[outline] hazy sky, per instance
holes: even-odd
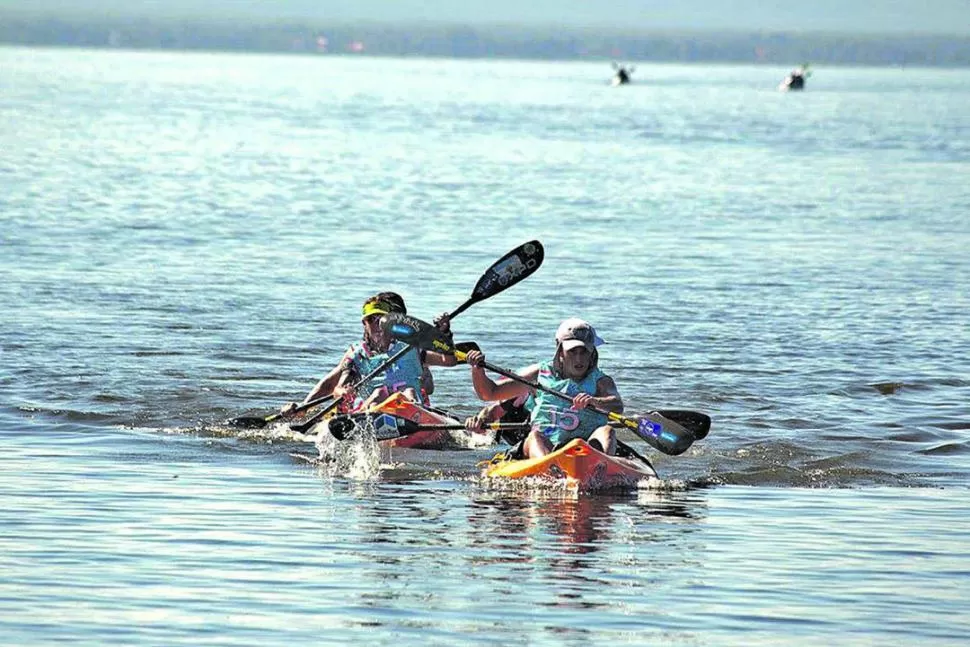
[[[673,29],[808,30],[890,32],[923,32],[970,34],[970,0],[486,0],[479,2],[472,0],[0,0],[0,9],[49,15],[124,16],[167,16],[178,15],[266,19],[314,19],[338,22],[367,20],[381,22],[515,23],[529,25],[549,25]]]

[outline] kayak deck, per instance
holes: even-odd
[[[402,393],[393,393],[385,400],[368,408],[364,413],[371,414],[387,414],[412,421],[418,424],[427,425],[458,424],[457,420],[442,412],[429,409],[409,400]],[[440,449],[455,445],[455,441],[450,431],[440,430],[424,430],[408,435],[379,441],[382,446],[408,448]],[[326,425],[330,420],[321,423]]]
[[[563,482],[568,489],[578,489],[586,491],[626,488],[635,488],[641,481],[659,478],[650,463],[639,460],[606,454],[594,448],[582,439],[574,439],[562,447],[542,457],[517,460],[506,459],[500,454],[483,471],[483,477],[490,478],[521,479],[530,477],[546,479],[555,482]]]
[[[390,414],[398,417],[405,418],[419,424],[445,424],[454,423],[458,421],[446,415],[423,407],[409,400],[400,393],[394,393],[386,399],[372,408],[374,412]],[[451,433],[446,430],[427,430],[383,442],[390,446],[406,448],[437,448],[453,443]]]

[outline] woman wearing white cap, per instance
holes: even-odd
[[[483,365],[485,358],[481,352],[472,351],[467,354],[467,361],[471,368],[473,385],[477,394],[482,400],[497,401],[513,398],[532,393],[531,416],[532,429],[522,447],[526,457],[537,457],[547,454],[555,447],[575,438],[584,438],[595,448],[615,454],[615,434],[605,415],[587,408],[589,404],[610,412],[622,412],[623,404],[613,379],[598,369],[598,346],[604,343],[589,323],[572,317],[562,322],[556,334],[556,350],[552,360],[529,366],[518,373],[524,378],[573,397],[571,403],[542,391],[531,393],[531,388],[523,383],[504,379],[496,383],[486,375]]]

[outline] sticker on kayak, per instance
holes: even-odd
[[[396,438],[400,436],[398,429],[398,423],[397,418],[388,414],[384,414],[374,417],[372,422],[377,440],[383,440]]]

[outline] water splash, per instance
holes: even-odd
[[[341,476],[359,481],[373,481],[379,478],[381,470],[381,450],[373,425],[368,421],[357,423],[357,432],[351,436],[352,440],[338,441],[326,430],[326,424],[318,434],[314,443],[318,451],[322,471],[330,477]]]

